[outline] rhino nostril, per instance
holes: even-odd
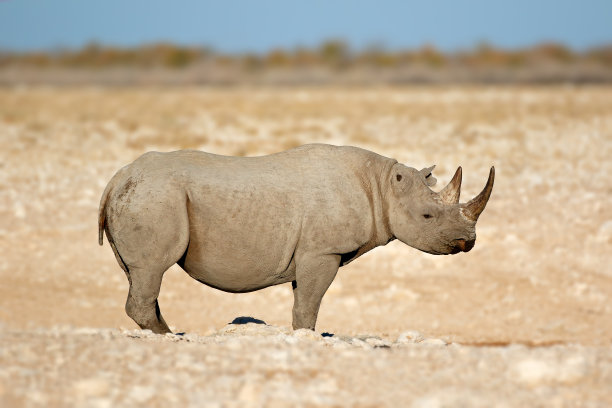
[[[470,251],[473,247],[475,243],[475,240],[469,240],[461,239],[457,239],[453,241],[454,248],[456,252],[455,253],[460,251],[465,252],[466,252]]]
[[[462,239],[459,239],[455,241],[455,247],[461,251],[465,251],[466,243],[466,241]]]

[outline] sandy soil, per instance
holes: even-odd
[[[0,89],[0,406],[120,406],[132,404],[206,406],[546,406],[612,406],[612,222],[612,87],[339,89],[65,88]],[[490,164],[497,166],[496,184],[490,203],[479,221],[477,246],[469,253],[436,258],[394,242],[342,268],[323,301],[315,334],[290,331],[292,297],[290,284],[241,295],[223,293],[193,281],[176,266],[166,273],[159,301],[166,320],[180,336],[158,336],[139,331],[123,310],[128,284],[108,245],[97,246],[97,206],[102,190],[116,170],[148,150],[195,148],[222,154],[258,156],[311,142],[358,145],[420,168],[435,164],[440,189],[460,164],[464,171],[463,198],[474,196],[483,187]],[[268,324],[226,324],[241,316],[251,316]]]

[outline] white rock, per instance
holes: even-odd
[[[96,335],[101,334],[104,330],[93,328],[84,327],[80,328],[79,329],[78,327],[73,330],[73,334],[76,335]]]
[[[529,358],[520,361],[512,367],[511,374],[517,382],[532,387],[554,383],[563,384],[575,384],[582,380],[588,373],[589,367],[587,360],[582,356],[578,355],[570,356],[559,362],[555,361],[547,361],[540,359]]]
[[[200,338],[199,336],[193,333],[187,333],[182,336],[185,341],[192,342],[197,342]]]
[[[580,381],[588,374],[589,368],[588,363],[584,356],[576,355],[567,358],[559,364],[558,371],[558,381],[565,384],[574,384]]]
[[[442,339],[429,338],[431,339],[426,339],[420,342],[420,344],[435,346],[446,346],[448,343]]]
[[[97,408],[110,408],[114,405],[111,399],[107,398],[95,398],[93,399],[88,399],[87,404],[88,407]]]
[[[258,401],[260,393],[261,386],[257,386],[257,385],[251,382],[247,382],[241,389],[238,394],[238,400],[243,403],[247,403],[252,404]]]
[[[597,234],[597,239],[600,241],[604,242],[609,241],[612,237],[612,220],[608,220],[603,223],[602,224],[599,228]]]
[[[521,310],[515,310],[507,314],[507,319],[512,320],[517,320],[521,318],[522,318],[523,315]]]
[[[109,383],[105,380],[101,378],[90,378],[88,379],[80,380],[74,383],[73,389],[77,397],[85,398],[90,397],[101,397],[107,394],[110,388]]]
[[[143,403],[147,401],[155,395],[155,388],[152,386],[139,386],[132,387],[132,389],[129,393],[129,397],[139,403]]]
[[[335,348],[342,349],[350,347],[350,345],[345,341],[339,338],[334,336],[335,337],[327,337],[323,338],[323,341],[328,345],[330,345]]]
[[[167,340],[175,342],[179,341],[184,337],[175,334],[173,333],[166,333],[164,336]]]
[[[430,395],[423,397],[417,399],[413,401],[412,406],[414,408],[440,408],[444,405],[442,405],[442,401],[436,396],[428,396]]]
[[[14,216],[19,219],[23,219],[26,218],[27,213],[24,205],[20,202],[15,202],[13,206],[13,208]]]
[[[286,336],[282,339],[288,344],[296,344],[300,341],[299,340],[297,337],[291,336]]]
[[[293,331],[292,335],[295,337],[302,339],[309,340],[319,341],[323,339],[319,332],[318,333],[312,330],[306,329],[300,329]]]
[[[283,329],[273,326],[265,324],[251,323],[244,324],[229,324],[219,330],[218,334],[223,335],[235,335],[242,336],[240,335],[259,336],[267,336],[276,335],[283,332]]]
[[[123,334],[128,337],[137,338],[142,338],[155,336],[154,335],[152,331],[148,329],[142,330],[135,329],[133,330],[127,330],[123,331]]]
[[[351,343],[352,345],[366,349],[370,349],[373,347],[364,341],[357,338],[353,338],[351,341]]]
[[[400,343],[417,343],[423,341],[424,337],[421,333],[417,331],[411,330],[412,331],[407,331],[400,334],[395,342]]]
[[[527,358],[516,363],[511,369],[511,376],[515,381],[527,386],[534,387],[544,384],[552,380],[555,376],[556,367],[550,363],[542,360],[541,359]]]
[[[379,338],[373,337],[372,337],[365,339],[366,343],[373,347],[379,348],[390,347],[391,343],[385,340]]]

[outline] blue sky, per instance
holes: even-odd
[[[59,47],[76,48],[93,41],[110,45],[131,46],[161,41],[190,45],[205,45],[224,52],[264,52],[277,47],[314,46],[329,38],[342,38],[357,49],[376,44],[392,49],[411,48],[432,44],[444,50],[466,49],[483,42],[509,48],[523,47],[546,41],[557,41],[578,50],[612,42],[612,0],[553,1],[547,0],[429,0],[414,1],[386,0],[369,1],[327,0],[294,1],[268,0],[237,1],[157,0],[113,0],[97,1],[75,0],[0,0],[0,49],[19,50],[55,49]]]

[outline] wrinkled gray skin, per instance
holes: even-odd
[[[428,187],[436,183],[430,168],[419,171],[367,150],[316,144],[303,146],[269,156],[246,158],[220,156],[197,151],[150,152],[118,171],[106,188],[101,199],[99,215],[99,242],[101,246],[104,229],[118,262],[126,274],[130,285],[125,311],[140,327],[158,333],[171,332],[160,312],[157,300],[163,275],[170,266],[177,263],[193,278],[207,285],[228,292],[247,292],[292,281],[294,294],[293,327],[314,329],[321,300],[339,268],[377,246],[383,245],[396,238],[413,247],[434,254],[449,254],[470,250],[474,244],[476,220],[486,204],[493,184],[493,168],[484,191],[468,204],[458,204],[461,179],[461,167],[450,183],[438,194]]]

